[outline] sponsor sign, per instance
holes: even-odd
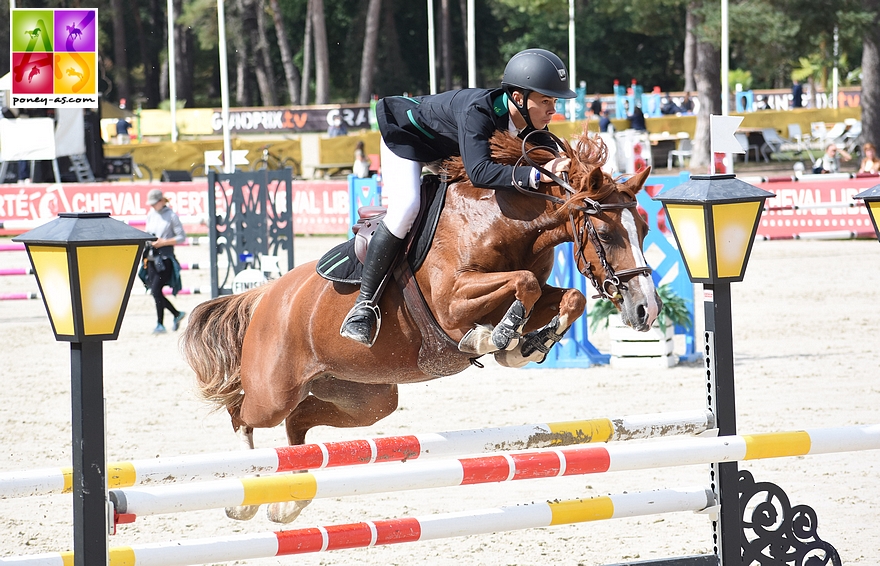
[[[335,116],[340,115],[349,129],[370,128],[370,104],[326,107],[252,108],[229,108],[229,131],[243,133],[272,132],[326,132]],[[222,110],[214,109],[212,116],[212,126],[215,133],[222,133]]]
[[[98,108],[97,77],[97,9],[12,9],[10,22],[11,84],[11,108]]]
[[[760,183],[755,186],[773,193],[777,196],[767,199],[765,206],[769,209],[762,214],[757,231],[758,237],[785,238],[797,235],[836,232],[845,232],[873,235],[873,228],[868,211],[860,202],[852,199],[854,195],[877,184],[877,177],[867,178],[822,180],[820,175],[818,178],[793,182]],[[827,204],[827,207],[814,207],[818,204]]]
[[[119,220],[134,222],[145,220],[149,208],[146,203],[146,196],[150,189],[159,187],[169,200],[169,204],[181,218],[188,233],[207,233],[208,205],[207,183],[195,181],[189,182],[150,184],[115,184],[101,183],[0,185],[0,221],[12,226],[17,221],[35,223],[24,229],[0,228],[0,234],[19,233],[56,218],[59,212],[106,211]],[[294,182],[292,207],[294,232],[298,234],[347,234],[349,227],[349,194],[347,181],[317,181],[313,182]],[[220,197],[216,203],[218,214],[225,214],[226,199]],[[288,203],[283,199],[275,203],[279,211],[286,212]]]

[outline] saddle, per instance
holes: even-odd
[[[421,188],[422,203],[428,203],[427,207],[423,206],[390,273],[401,289],[407,309],[420,331],[422,338],[418,360],[419,369],[430,376],[441,377],[461,372],[476,361],[472,354],[461,352],[458,348],[458,343],[450,338],[435,320],[413,275],[421,266],[430,249],[445,199],[447,184],[434,174],[423,177]],[[386,206],[368,206],[358,209],[358,220],[353,227],[354,237],[330,250],[319,261],[316,268],[319,275],[331,281],[359,285],[370,239],[387,212]],[[382,284],[383,289],[389,277]]]

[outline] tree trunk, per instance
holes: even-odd
[[[701,40],[697,43],[697,58],[694,76],[699,100],[699,107],[697,112],[696,127],[691,164],[691,169],[696,169],[708,168],[713,158],[710,147],[710,114],[721,114],[720,60],[720,52],[713,44],[707,41]]]
[[[695,33],[696,21],[696,16],[693,11],[697,6],[690,2],[687,7],[686,16],[686,30],[683,61],[684,73],[684,91],[691,92],[696,89],[694,78],[694,70],[696,66],[696,47],[697,41]]]
[[[314,0],[314,10],[312,16],[314,32],[315,64],[315,104],[327,104],[330,100],[330,74],[329,70],[330,64],[326,30],[324,6],[324,0]]]
[[[134,17],[135,31],[140,52],[140,56],[144,71],[144,77],[145,81],[143,94],[144,98],[142,105],[147,108],[156,108],[159,100],[159,69],[158,54],[155,49],[151,49],[144,31],[142,20],[138,8],[131,11]],[[133,105],[132,108],[137,107]]]
[[[366,18],[364,44],[362,58],[359,91],[357,99],[357,103],[365,103],[369,102],[373,87],[373,80],[376,64],[379,29],[379,23],[381,12],[381,0],[370,0],[368,5]]]
[[[120,99],[126,99],[127,104],[131,104],[130,100],[131,92],[129,69],[126,46],[126,35],[124,17],[126,12],[123,8],[123,0],[112,0],[111,3],[112,8],[114,56],[114,71],[113,75],[115,79],[117,91]]]
[[[240,18],[243,39],[249,46],[249,50],[245,59],[249,68],[253,70],[256,80],[262,104],[271,106],[275,106],[274,87],[274,82],[266,65],[264,55],[265,49],[264,32],[260,28],[261,19],[259,15],[261,2],[257,0],[239,0]]]
[[[866,29],[863,39],[861,103],[862,132],[860,141],[880,142],[880,0],[863,0],[864,11],[874,13],[874,19],[871,25]]]
[[[188,107],[195,107],[192,79],[194,68],[194,41],[189,27],[175,22],[173,28],[174,32],[176,96],[177,100],[185,100]],[[183,0],[173,0],[173,10],[175,19],[183,12]]]
[[[241,32],[233,34],[235,47],[237,52],[236,63],[236,99],[239,106],[252,106],[252,92],[250,86],[250,76],[249,72],[253,67],[251,46],[248,39],[247,26],[246,20],[248,16],[245,4],[245,0],[237,0],[233,17],[237,18],[241,26]]]
[[[303,75],[301,89],[300,103],[304,105],[308,104],[310,87],[312,62],[312,16],[314,9],[315,0],[309,0],[307,6],[307,10],[304,35],[303,58]]]
[[[451,44],[451,28],[449,6],[449,0],[441,0],[441,58],[443,66],[444,86],[443,90],[448,91],[452,89],[452,67]]]
[[[266,30],[266,0],[259,0],[253,4],[256,11],[256,46],[260,57],[257,67],[262,73],[258,72],[258,82],[261,73],[264,79],[259,83],[263,105],[268,106],[277,106],[277,98],[275,92],[275,86],[276,82]]]
[[[293,61],[293,56],[290,47],[283,19],[278,0],[269,0],[270,5],[276,30],[277,42],[281,56],[283,69],[285,74],[286,84],[290,104],[295,105],[299,104],[300,90],[300,82],[301,78],[298,70]]]

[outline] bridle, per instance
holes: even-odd
[[[623,203],[604,203],[585,197],[582,204],[570,204],[565,200],[556,196],[528,190],[521,187],[514,180],[513,185],[520,193],[530,196],[542,198],[559,206],[567,206],[574,241],[575,251],[574,255],[580,272],[589,279],[599,294],[592,298],[605,298],[614,302],[621,300],[620,290],[625,288],[624,283],[639,275],[650,275],[653,269],[648,266],[616,271],[612,267],[607,260],[604,247],[590,218],[605,211],[629,208],[636,208],[638,204],[635,200]],[[577,193],[568,181],[567,174],[563,173],[561,177],[547,170],[533,160],[529,154],[536,150],[547,150],[557,158],[562,156],[554,147],[539,145],[530,148],[526,148],[526,142],[531,135],[539,132],[552,138],[558,147],[564,147],[563,143],[554,133],[544,130],[533,130],[522,139],[522,155],[514,165],[519,167],[523,161],[541,172],[571,195]],[[593,246],[600,264],[605,273],[605,279],[601,284],[593,272],[593,266],[586,258],[582,244],[585,232]],[[575,217],[575,212],[581,212],[579,223]],[[580,264],[584,266],[582,270]]]

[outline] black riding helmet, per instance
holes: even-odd
[[[568,77],[566,67],[559,57],[549,51],[542,49],[527,49],[516,54],[507,63],[501,85],[527,123],[528,129],[535,129],[528,114],[527,105],[529,95],[533,92],[537,92],[545,96],[566,99],[574,98],[577,94],[568,87]],[[513,100],[512,93],[515,89],[523,92],[523,104],[519,105]]]

